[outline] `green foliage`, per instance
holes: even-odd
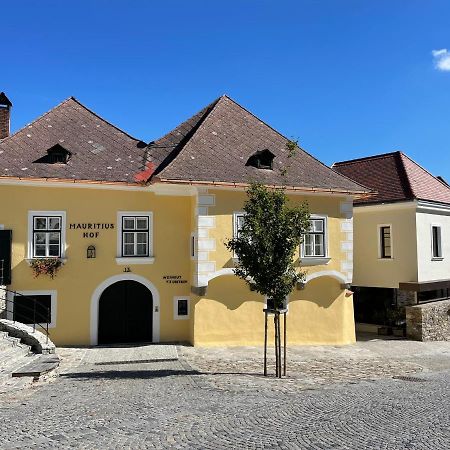
[[[284,300],[297,283],[304,279],[304,273],[295,266],[294,256],[302,241],[303,236],[309,226],[309,211],[307,203],[303,203],[298,206],[290,206],[288,199],[283,189],[270,189],[258,183],[252,183],[247,192],[248,198],[244,206],[245,217],[244,224],[238,235],[225,244],[227,248],[235,253],[238,258],[237,264],[234,270],[236,275],[247,282],[252,289],[273,300],[274,307],[278,309],[282,308]]]
[[[298,139],[294,140],[288,140],[286,144],[286,147],[288,151],[288,158],[292,158],[295,155],[298,148]]]
[[[287,165],[283,168],[281,170],[281,174],[284,178],[287,175],[290,169],[291,164],[290,159],[294,157],[298,149],[298,139],[294,140],[288,140],[286,143],[286,149],[288,150],[287,161]]]

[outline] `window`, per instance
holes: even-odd
[[[33,225],[32,240],[32,258],[61,257],[62,253],[62,241],[61,237],[63,217],[56,215],[55,216],[33,215],[32,220]]]
[[[235,238],[239,237],[239,234],[243,226],[245,218],[245,213],[241,212],[237,212],[239,213],[234,213],[233,235]]]
[[[70,158],[71,153],[59,144],[56,144],[47,150],[47,154],[32,162],[35,163],[54,164],[67,164]]]
[[[380,241],[380,258],[385,259],[392,259],[392,245],[391,230],[391,226],[389,225],[387,226],[380,226],[379,229],[380,237],[379,235]]]
[[[246,164],[248,166],[252,166],[259,169],[266,169],[273,170],[273,160],[275,155],[267,149],[260,151],[258,151],[249,158]]]
[[[41,323],[51,323],[51,295],[40,295],[28,296],[16,295],[14,298],[14,307],[13,320],[26,324]]]
[[[442,289],[427,291],[417,292],[417,299],[419,303],[423,302],[439,300],[446,299],[450,298],[450,289],[446,288],[443,289]]]
[[[43,325],[48,323],[49,328],[56,327],[57,291],[55,290],[38,290],[36,291],[21,291],[7,294],[9,298],[12,302],[13,306],[8,312],[6,317],[10,320],[15,320],[22,323],[29,324],[38,323]]]
[[[122,216],[122,257],[144,257],[149,256],[149,216]]]
[[[432,258],[442,258],[442,254],[441,235],[441,227],[439,226],[432,226]]]
[[[189,317],[189,298],[187,297],[175,297],[174,300],[174,319],[177,320],[188,319]]]
[[[139,264],[154,264],[153,249],[153,216],[152,212],[132,211],[117,212],[117,244],[116,263],[120,265]]]
[[[321,218],[315,217],[310,220],[310,226],[308,232],[305,234],[303,244],[303,257],[326,257],[326,218]]]

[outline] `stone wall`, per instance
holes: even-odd
[[[407,338],[423,341],[450,341],[450,300],[444,300],[420,305],[406,307]]]
[[[396,292],[397,297],[396,298],[396,303],[398,307],[401,307],[413,305],[417,304],[417,296],[416,292],[408,291],[397,289]]]

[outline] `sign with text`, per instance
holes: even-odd
[[[163,280],[164,280],[169,284],[186,284],[187,282],[188,281],[184,279],[183,280],[181,275],[167,275],[163,276]]]
[[[96,238],[100,235],[98,230],[113,230],[116,226],[112,223],[90,223],[73,223],[69,224],[69,230],[89,230],[87,231],[83,231],[83,238]]]

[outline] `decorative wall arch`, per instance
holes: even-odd
[[[321,277],[325,277],[327,276],[335,279],[343,284],[347,284],[350,282],[346,278],[344,274],[335,270],[329,270],[325,271],[321,271],[307,274],[305,280],[305,284],[314,279]],[[208,276],[207,281],[208,283],[212,280],[218,277],[223,276],[227,276],[234,275],[234,271],[233,268],[224,268],[215,272]]]
[[[305,282],[304,283],[306,284],[314,279],[321,277],[330,277],[335,279],[341,283],[343,284],[347,284],[349,283],[345,276],[342,273],[335,270],[330,270],[326,271],[321,271],[307,274],[305,278]]]
[[[222,276],[227,276],[234,275],[234,271],[233,268],[224,268],[208,275],[207,279],[207,283],[216,278]]]
[[[131,280],[142,284],[150,291],[153,297],[153,317],[152,340],[154,342],[159,342],[160,336],[160,298],[159,293],[154,284],[142,276],[131,274],[122,274],[113,276],[103,281],[94,291],[91,297],[90,320],[90,341],[91,345],[98,345],[98,315],[100,298],[104,290],[109,286],[117,282]]]

